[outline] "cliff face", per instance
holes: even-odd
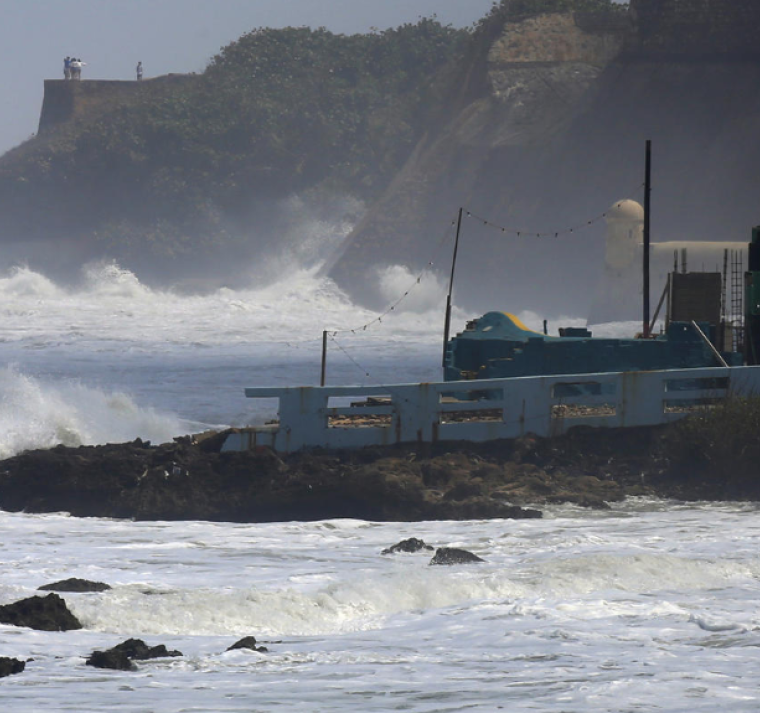
[[[671,0],[656,3],[641,0],[634,5],[639,26],[624,22],[599,26],[578,15],[544,16],[507,23],[489,49],[483,84],[488,90],[454,112],[441,129],[423,141],[399,177],[345,244],[329,273],[341,284],[370,302],[379,298],[371,290],[378,264],[403,263],[417,269],[426,264],[460,206],[509,229],[504,232],[486,228],[477,220],[465,219],[457,271],[457,301],[473,311],[536,309],[550,316],[586,313],[603,258],[603,221],[594,222],[616,199],[642,197],[644,143],[652,138],[654,146],[653,234],[657,240],[686,238],[743,240],[759,217],[760,178],[755,168],[760,157],[760,62],[746,54],[724,53],[732,29],[755,18],[754,27],[760,26],[760,4]],[[704,19],[723,11],[721,29],[704,33]],[[674,50],[668,57],[652,53],[658,47]],[[556,238],[536,237],[536,232],[558,234]],[[678,11],[702,9],[708,14]],[[680,44],[684,32],[692,41]]]
[[[757,39],[757,31],[760,20],[760,8],[755,0],[631,0],[631,9],[640,29],[640,50],[650,55],[687,56],[760,57],[760,46]]]

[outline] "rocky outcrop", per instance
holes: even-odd
[[[485,561],[476,555],[466,550],[459,548],[445,547],[437,549],[435,554],[429,564],[432,565],[444,565],[467,564],[480,563]]]
[[[267,449],[237,453],[218,453],[222,438],[193,443],[189,437],[155,447],[142,442],[30,452],[4,461],[0,470],[0,508],[13,511],[56,512],[67,510],[75,515],[143,519],[189,519],[259,522],[353,518],[380,521],[404,521],[542,517],[535,505],[568,503],[601,509],[628,496],[671,497],[688,500],[760,500],[760,482],[754,476],[757,465],[756,448],[746,446],[757,434],[741,435],[742,447],[726,447],[727,431],[744,434],[749,418],[714,413],[715,422],[693,422],[689,419],[668,426],[618,429],[573,428],[563,436],[545,439],[534,436],[481,443],[445,442],[368,448],[351,451],[297,453],[281,457]],[[710,443],[711,460],[696,456]]]
[[[0,678],[6,677],[10,675],[21,673],[25,670],[26,662],[21,660],[7,657],[0,657]]]
[[[102,592],[111,589],[110,585],[101,582],[97,582],[76,578],[67,579],[44,585],[38,587],[38,591],[69,592],[81,593],[92,592]]]
[[[612,25],[593,27],[584,24],[574,13],[541,15],[525,18],[520,21],[506,24],[501,34],[491,47],[488,56],[491,80],[494,85],[494,95],[498,98],[505,96],[499,86],[509,68],[519,69],[521,65],[540,63],[577,63],[604,67],[617,57],[628,41],[631,28],[625,21]]]
[[[58,631],[77,630],[82,628],[81,624],[68,608],[64,600],[56,594],[52,593],[45,597],[35,596],[6,605],[0,606],[0,623],[46,631]]]
[[[422,551],[431,551],[435,548],[426,544],[423,540],[416,538],[409,538],[381,551],[382,555],[394,554],[399,552],[410,553],[416,553]]]
[[[259,653],[264,653],[268,652],[268,648],[261,646],[257,646],[256,638],[250,635],[239,640],[226,649],[226,651],[231,651],[240,649],[244,649],[258,652]]]
[[[170,657],[182,657],[182,653],[176,650],[168,650],[164,644],[150,647],[143,641],[139,639],[129,639],[105,651],[95,650],[86,660],[86,665],[101,668],[120,670],[136,670],[133,660],[145,660]]]
[[[456,485],[462,478],[469,478],[470,469],[460,456],[426,462],[408,458],[403,450],[370,450],[357,453],[326,454],[306,453],[282,459],[268,449],[239,453],[221,453],[211,450],[212,440],[194,444],[188,438],[157,447],[138,441],[129,444],[73,448],[58,447],[47,451],[30,452],[5,461],[0,476],[0,508],[30,512],[67,511],[76,516],[100,516],[145,519],[189,519],[249,521],[313,520],[343,517],[385,521],[400,520],[539,517],[540,513],[516,505],[482,487],[476,492]],[[424,474],[430,466],[435,470],[435,483]]]

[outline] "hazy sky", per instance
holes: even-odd
[[[466,27],[485,15],[494,0],[0,0],[0,45],[3,49],[6,69],[0,76],[0,90],[5,98],[0,121],[0,155],[36,132],[43,95],[43,79],[62,79],[62,59],[67,55],[79,57],[88,64],[83,71],[82,79],[133,79],[136,62],[142,60],[146,77],[173,72],[202,71],[211,57],[222,47],[251,29],[262,26],[322,26],[339,33],[365,32],[374,27],[382,29],[436,14],[441,22]]]

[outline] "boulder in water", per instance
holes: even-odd
[[[78,578],[70,578],[38,587],[38,591],[71,592],[75,593],[100,592],[111,589],[110,585],[105,583],[92,581]]]
[[[390,547],[382,550],[381,554],[384,555],[400,552],[413,553],[426,550],[431,552],[434,548],[426,543],[422,540],[417,538],[407,538]]]
[[[58,594],[51,593],[45,597],[35,596],[6,605],[0,606],[0,623],[46,631],[64,631],[81,629],[82,625],[67,607],[65,602]]]
[[[98,668],[128,671],[134,671],[138,669],[124,651],[117,651],[111,649],[106,651],[95,650],[86,660],[86,665]]]
[[[450,548],[445,547],[437,549],[435,554],[429,564],[432,565],[448,565],[474,563],[484,562],[484,560],[476,555],[466,550],[458,548]]]
[[[21,660],[7,657],[0,657],[0,678],[23,672],[25,668],[25,662]]]
[[[257,647],[257,642],[254,636],[246,636],[233,644],[225,651],[230,651],[240,649],[247,649],[261,653],[265,653],[269,650],[265,647]]]
[[[86,661],[86,664],[94,667],[121,670],[136,670],[132,660],[145,660],[158,658],[183,656],[182,652],[175,650],[167,650],[164,644],[152,647],[147,646],[143,640],[131,638],[105,651],[94,651]]]

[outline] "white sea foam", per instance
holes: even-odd
[[[0,539],[4,544],[0,604],[29,595],[41,584],[72,575],[111,583],[115,588],[104,593],[62,595],[87,628],[63,634],[0,626],[0,646],[4,654],[33,659],[23,674],[3,681],[4,700],[13,711],[37,711],[54,705],[79,710],[154,710],[158,704],[176,711],[317,710],[386,710],[400,700],[407,710],[496,710],[507,703],[513,711],[640,710],[682,711],[686,699],[690,710],[707,713],[719,705],[734,711],[754,711],[760,682],[754,653],[760,643],[756,598],[760,533],[758,508],[746,505],[675,505],[636,500],[601,513],[557,506],[544,520],[381,524],[353,521],[248,525],[219,523],[139,523],[0,513]],[[94,648],[105,649],[133,636],[182,651],[183,657],[140,663],[138,673],[93,671],[82,661]],[[431,568],[428,554],[380,556],[381,548],[410,535],[435,544],[466,546],[484,558],[485,564]],[[242,635],[255,635],[269,653],[224,650]]]
[[[140,437],[158,442],[170,441],[172,437],[187,430],[186,425],[173,415],[159,413],[151,408],[140,408],[126,394],[89,388],[77,382],[61,382],[49,383],[23,374],[14,368],[0,369],[0,458],[6,458],[28,449],[49,448],[59,444],[70,446],[88,445],[109,442],[125,442]]]
[[[39,339],[89,340],[156,345],[164,343],[217,345],[234,343],[281,342],[299,342],[320,337],[323,330],[350,330],[374,321],[371,331],[363,330],[363,337],[393,337],[395,314],[389,314],[384,322],[376,322],[377,313],[357,307],[331,280],[318,276],[318,266],[288,270],[281,279],[256,287],[232,289],[222,288],[209,294],[189,295],[152,289],[140,283],[135,275],[113,263],[99,263],[86,266],[83,286],[76,288],[61,289],[41,275],[25,269],[17,270],[0,281],[0,312],[4,316],[4,338],[31,341]],[[413,324],[421,341],[432,339],[441,329],[425,318],[439,294],[439,284],[429,276],[420,288],[412,275],[395,276],[398,287],[394,302],[408,289],[411,297],[398,305],[398,312],[423,312]],[[401,327],[406,334],[412,325],[408,317]],[[415,286],[421,297],[415,304]]]
[[[759,680],[755,652],[760,644],[760,617],[756,612],[760,515],[753,504],[689,505],[638,499],[601,512],[554,505],[541,520],[379,524],[356,520],[252,525],[202,522],[148,523],[0,513],[0,604],[33,595],[39,585],[72,576],[108,582],[115,588],[102,594],[66,594],[65,600],[87,629],[63,634],[0,625],[0,653],[30,660],[23,674],[3,679],[3,702],[9,710],[228,711],[345,711],[540,710],[553,713],[575,710],[756,711]],[[341,236],[331,226],[293,222],[293,247],[301,230],[315,237],[291,263],[281,258],[245,287],[192,295],[151,288],[112,262],[88,266],[78,287],[64,288],[25,267],[0,277],[0,458],[27,448],[147,439],[158,442],[186,432],[196,424],[247,423],[255,414],[242,392],[245,386],[317,383],[322,330],[343,330],[328,347],[328,383],[381,383],[438,379],[445,289],[440,279],[393,267],[382,278],[389,307],[409,289],[410,295],[388,314],[358,307],[331,281],[319,276],[320,245]],[[95,671],[83,663],[93,649],[110,647],[133,635],[183,651],[183,658],[141,663],[137,673]],[[435,545],[465,547],[487,560],[473,567],[430,568],[428,554],[380,557],[380,549],[412,535]],[[223,652],[241,634],[269,641],[270,654]],[[595,326],[596,335],[629,336],[637,325]],[[454,333],[477,314],[457,304],[452,325]],[[543,329],[541,314],[518,314],[530,329]],[[583,324],[569,318],[548,328]]]
[[[401,312],[408,312],[425,313],[439,310],[446,302],[446,284],[441,278],[429,270],[425,270],[416,275],[411,272],[408,267],[400,265],[394,265],[382,269],[378,276],[381,292],[385,301],[390,305],[397,305],[395,309]]]

